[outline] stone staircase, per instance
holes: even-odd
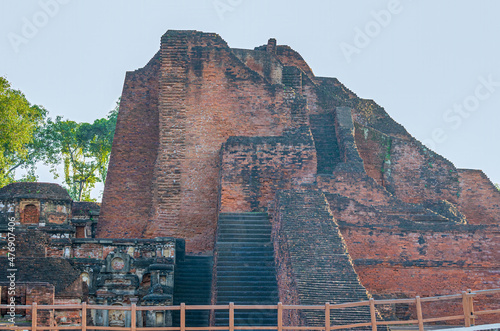
[[[227,304],[232,301],[236,304],[261,305],[275,305],[278,301],[278,295],[273,250],[273,246],[271,242],[271,225],[266,213],[221,213],[219,217],[216,247],[216,270],[217,304]],[[277,321],[276,311],[266,310],[235,310],[235,326],[261,326],[276,325]],[[220,311],[215,313],[215,326],[228,326],[229,315],[228,311]]]
[[[317,154],[317,174],[332,174],[335,167],[341,160],[336,133],[333,112],[314,115],[310,115],[309,119]]]
[[[277,210],[280,220],[276,231],[273,235],[279,247],[289,247],[288,251],[290,255],[289,262],[280,260],[278,264],[282,265],[286,263],[296,277],[296,288],[301,305],[322,305],[326,302],[334,304],[363,301],[368,300],[369,296],[366,290],[362,285],[354,268],[345,243],[337,224],[331,213],[324,194],[317,191],[296,191],[289,190],[278,192]],[[362,323],[368,322],[371,320],[369,306],[331,310],[331,319],[332,325]],[[319,326],[324,325],[324,313],[319,311],[305,310],[303,315],[308,326]],[[387,330],[384,326],[379,330]],[[359,329],[372,329],[368,327]]]
[[[179,305],[184,302],[187,305],[210,305],[211,296],[213,256],[192,256],[186,255],[184,261],[177,263],[174,275],[174,305]],[[194,311],[186,310],[186,326],[191,327],[200,327],[209,325],[209,310],[198,310]],[[174,311],[172,316],[173,322],[173,326],[180,326],[179,311]]]

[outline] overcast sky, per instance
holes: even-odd
[[[360,97],[373,99],[414,136],[461,168],[482,169],[495,183],[500,183],[499,127],[500,93],[500,1],[419,0],[350,1],[195,0],[99,0],[0,0],[0,75],[4,76],[33,103],[43,105],[53,117],[61,115],[68,119],[90,122],[107,114],[121,94],[125,73],[144,66],[159,49],[160,38],[168,29],[190,29],[218,33],[233,48],[250,48],[267,43],[269,37],[276,37],[278,44],[288,44],[303,56],[317,76],[336,77]],[[42,169],[41,181],[53,181],[52,176]]]

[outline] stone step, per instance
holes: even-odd
[[[221,218],[223,219],[219,219],[218,224],[221,225],[233,224],[238,225],[254,225],[267,226],[267,227],[271,226],[270,220],[266,218]]]
[[[255,243],[244,246],[240,243],[234,245],[226,244],[218,245],[217,250],[219,253],[224,252],[224,253],[229,252],[227,253],[236,252],[257,252],[274,251],[274,249],[273,245],[269,242],[270,243],[262,243],[264,244]]]
[[[258,272],[262,271],[269,272],[275,272],[275,267],[271,265],[267,265],[269,266],[218,266],[217,269],[218,272],[240,272],[244,273],[251,272]]]
[[[274,257],[273,254],[268,254],[254,255],[234,254],[230,254],[230,255],[226,253],[227,254],[219,254],[218,259],[217,257],[217,262],[226,261],[238,261],[246,263],[246,262],[259,261],[274,261]],[[269,252],[272,253],[274,252]]]
[[[230,229],[226,229],[223,231],[219,231],[218,236],[218,237],[225,236],[243,236],[241,235],[249,236],[253,236],[255,235],[260,236],[264,235],[270,238],[270,230],[262,229],[239,229],[234,228]]]
[[[259,277],[259,280],[254,277],[235,276],[233,277],[217,277],[217,286],[231,286],[236,282],[245,282],[249,285],[256,285],[261,283],[262,282],[276,282],[276,278],[273,276]]]
[[[184,269],[176,269],[175,272],[184,277],[181,278],[188,277],[195,277],[200,279],[211,278],[211,275],[197,275],[198,272],[199,274],[199,267],[187,267]],[[212,268],[212,266],[209,266],[209,268]]]
[[[268,219],[269,217],[270,216],[266,213],[250,212],[252,213],[219,213],[219,219],[232,218],[263,218]]]
[[[270,249],[266,248],[258,250],[254,251],[250,250],[252,249],[236,250],[238,249],[223,251],[219,251],[218,254],[220,256],[236,258],[241,258],[243,259],[249,257],[255,257],[264,256],[269,257],[274,255],[274,251]]]
[[[274,266],[274,260],[264,261],[226,261],[222,260],[224,261],[217,261],[218,267],[222,266],[227,267],[231,266],[238,267],[246,267],[244,266],[253,267],[263,267]]]
[[[217,285],[217,287],[226,287],[253,286],[267,286],[265,287],[275,286],[277,287],[275,279],[269,280],[261,280],[257,282],[250,282],[243,280],[226,280],[225,281]]]
[[[235,241],[240,242],[259,241],[270,242],[271,238],[270,234],[264,235],[266,234],[242,233],[238,233],[236,234],[223,234],[218,236],[218,241],[221,242],[228,242]]]
[[[218,286],[218,291],[222,291],[226,292],[231,291],[238,291],[245,292],[258,291],[256,292],[263,291],[273,291],[277,290],[277,286],[274,284],[270,283],[266,285],[267,284],[261,284],[260,282],[256,284],[246,284],[238,286],[234,286],[225,284],[221,285]]]
[[[269,271],[245,272],[246,273],[236,272],[227,271],[222,273],[218,271],[218,275],[219,275],[217,279],[224,279],[224,277],[239,277],[242,275],[248,276],[249,277],[253,277],[257,279],[260,279],[260,277],[264,277],[268,275],[269,275]]]
[[[219,219],[216,246],[217,256],[217,304],[225,304],[232,302],[246,304],[272,304],[277,302],[277,287],[274,262],[274,250],[271,240],[272,226],[266,213],[244,213],[240,214],[232,213],[230,214],[220,214]],[[245,315],[236,315],[235,325],[271,325],[276,323],[275,315],[267,322],[273,324],[258,324],[262,319],[262,311]],[[215,317],[215,325],[223,325],[227,322],[228,313],[216,312]]]
[[[270,239],[266,238],[225,238],[221,240],[218,239],[216,243],[216,244],[223,243],[242,244],[254,243],[257,242],[266,243],[270,242]]]
[[[273,244],[270,242],[263,242],[265,243],[259,242],[255,243],[253,242],[249,242],[247,243],[233,243],[235,244],[229,243],[219,243],[221,244],[217,246],[217,251],[222,251],[234,249],[247,249],[260,248],[264,248],[271,247],[269,248],[273,249]]]
[[[273,300],[273,298],[258,297],[250,298],[244,300],[240,298],[230,297],[223,297],[225,298],[217,299],[218,304],[223,305],[229,304],[229,303],[233,302],[234,304],[241,305],[276,305],[277,300]]]
[[[235,314],[234,320],[235,326],[277,326],[277,315],[271,314],[272,313],[254,312],[256,313],[239,314]],[[215,326],[227,326],[229,322],[229,317],[220,314],[216,314],[216,321]]]
[[[248,304],[252,305],[271,304],[276,304],[276,294],[272,293],[252,294],[246,293],[243,300],[243,296],[238,293],[218,293],[217,302],[223,304],[233,302],[236,304]]]
[[[211,302],[212,276],[213,266],[213,256],[194,256],[186,255],[184,260],[177,263],[174,275],[174,306],[184,302],[187,305],[209,305]],[[186,311],[186,326],[193,327],[209,326],[209,311],[204,310],[202,311]],[[180,316],[178,311],[173,311],[172,316],[173,326],[180,326]]]
[[[184,293],[188,293],[192,291],[197,291],[197,293],[203,292],[207,291],[210,292],[212,291],[212,286],[210,285],[203,284],[199,285],[195,285],[192,283],[185,282],[183,283],[178,282],[175,286],[177,287],[177,291],[174,292],[177,294]],[[181,290],[180,287],[184,287]]]
[[[250,231],[257,230],[269,230],[269,233],[272,229],[272,228],[268,221],[264,221],[260,222],[251,222],[253,223],[247,222],[219,222],[218,230],[218,233],[222,233],[225,231],[230,231],[234,230],[235,231],[246,230]]]

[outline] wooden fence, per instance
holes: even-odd
[[[129,306],[112,306],[80,304],[66,305],[38,305],[34,303],[30,305],[16,306],[16,309],[23,309],[31,312],[31,326],[0,325],[0,330],[29,330],[33,331],[50,330],[95,330],[166,331],[233,330],[308,330],[327,331],[363,327],[371,327],[372,331],[377,331],[377,326],[406,325],[417,325],[420,331],[424,331],[424,323],[464,320],[464,327],[474,326],[477,317],[492,314],[500,314],[500,309],[478,311],[474,309],[474,302],[479,302],[479,296],[484,295],[500,294],[500,288],[491,290],[471,291],[465,291],[460,294],[421,298],[418,296],[412,299],[371,300],[358,302],[338,304],[325,303],[324,305],[284,305],[280,302],[276,305],[236,305],[232,303],[225,305],[196,305],[188,306],[184,304],[177,306],[137,306],[133,304]],[[186,327],[186,310],[229,310],[229,326]],[[87,322],[87,311],[92,309],[99,310],[120,310],[130,312],[130,327],[90,326]],[[277,310],[277,317],[276,326],[234,326],[234,310],[251,310]],[[180,327],[137,327],[137,313],[142,311],[180,311]],[[386,305],[390,304],[416,304],[417,319],[411,320],[389,321],[376,321],[376,305]],[[295,326],[283,325],[283,310],[324,310],[325,322],[323,326]],[[75,325],[43,326],[37,324],[39,310],[80,310],[81,324]],[[335,325],[331,323],[330,314],[331,310],[367,306],[369,306],[371,314],[371,320],[366,322],[346,325]],[[434,318],[424,318],[422,311],[422,303],[451,301],[449,300],[461,300],[463,314],[452,316],[446,316]],[[9,305],[0,305],[0,309],[9,309]]]

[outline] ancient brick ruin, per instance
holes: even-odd
[[[307,257],[316,266],[317,274],[329,273],[333,282],[340,273],[352,283],[357,279],[374,298],[393,298],[444,294],[469,288],[478,289],[499,287],[500,240],[498,235],[500,216],[500,193],[481,170],[458,169],[448,160],[425,147],[373,101],[360,98],[335,78],[316,77],[298,52],[273,40],[252,50],[230,48],[218,34],[190,31],[169,31],[162,37],[160,50],[143,69],[127,72],[98,229],[99,237],[120,238],[167,236],[185,238],[187,252],[193,254],[218,255],[218,220],[221,216],[257,212],[267,213],[271,220],[279,299],[284,302],[312,302],[314,294],[331,282],[315,281],[315,274],[303,274],[305,267],[296,261]],[[412,315],[403,307],[388,307],[382,314],[388,317]],[[342,301],[342,292],[326,290],[321,300]],[[325,231],[324,241],[313,240],[315,231]],[[328,257],[334,247],[340,247],[342,257]],[[295,251],[288,242],[295,236],[294,245],[304,245]],[[352,299],[359,298],[357,287],[352,285]],[[440,313],[427,306],[426,314]],[[326,255],[311,255],[312,250]],[[218,293],[216,281],[212,293]]]
[[[17,305],[29,305],[35,302],[40,305],[88,303],[106,305],[173,305],[174,267],[176,259],[183,259],[184,241],[171,238],[137,239],[95,239],[95,227],[99,217],[100,205],[92,202],[73,202],[66,190],[57,184],[49,183],[13,183],[0,189],[0,275],[1,303],[8,303],[9,281],[8,277],[13,268],[16,276],[15,298]],[[130,325],[130,314],[123,311],[95,310],[87,317],[92,325],[115,326]],[[81,321],[80,312],[73,310],[61,310],[51,316],[48,311],[39,312],[38,318],[40,325],[78,325]],[[139,326],[169,326],[173,323],[171,313],[166,311],[141,313],[137,319]],[[9,267],[9,245],[11,241],[15,243],[14,260],[15,268]],[[19,322],[30,319],[30,312],[19,310]],[[9,240],[10,228],[14,228],[15,240]]]
[[[44,302],[62,303],[77,300],[108,304],[226,304],[230,302],[245,304],[309,304],[340,303],[379,298],[402,298],[456,293],[468,288],[475,290],[500,288],[500,193],[481,170],[457,169],[450,161],[426,148],[372,100],[361,99],[335,78],[316,77],[302,57],[288,46],[280,45],[274,39],[252,50],[230,48],[219,35],[194,31],[169,31],[162,37],[160,50],[144,68],[126,74],[102,206],[99,213],[90,205],[77,205],[64,196],[22,196],[8,189],[0,197],[2,215],[14,216],[29,242],[24,257],[28,265],[47,261],[72,276],[60,279],[26,275],[25,298],[31,292]],[[187,312],[187,326],[228,325],[228,312]],[[235,312],[235,325],[275,325],[276,312]],[[368,309],[350,308],[331,312],[331,323],[349,323],[370,320]],[[286,325],[320,325],[325,321],[321,314],[288,311],[283,318]],[[408,305],[387,305],[377,311],[379,319],[410,319],[417,313]],[[461,307],[429,304],[422,307],[427,317],[459,314]],[[173,313],[155,322],[155,316],[143,316],[142,325],[179,325],[179,316]],[[128,325],[130,318],[129,317],[92,316],[98,325]],[[500,308],[498,297],[490,297],[477,308]],[[79,289],[73,297],[64,297],[71,285]]]

